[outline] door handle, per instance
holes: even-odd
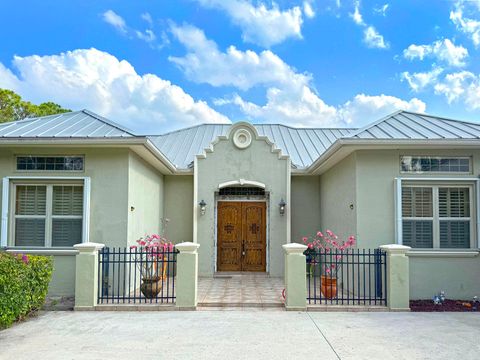
[[[242,243],[242,256],[245,256],[245,244],[243,240]]]

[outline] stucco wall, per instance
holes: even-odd
[[[220,140],[214,147],[213,153],[208,153],[205,159],[196,159],[196,181],[197,193],[194,200],[196,204],[203,199],[207,204],[205,215],[200,216],[197,204],[193,215],[196,220],[196,235],[193,239],[200,244],[199,253],[199,275],[209,275],[213,274],[216,262],[215,245],[215,193],[218,189],[219,184],[228,181],[243,179],[264,183],[270,196],[267,211],[268,230],[267,235],[267,270],[273,276],[283,276],[284,260],[282,245],[289,241],[290,233],[288,218],[291,212],[288,204],[286,215],[280,216],[278,209],[278,205],[282,198],[290,205],[289,187],[290,183],[290,159],[279,159],[278,153],[272,151],[272,146],[262,139],[253,139],[252,144],[247,148],[243,150],[236,148],[230,136],[229,140]],[[231,134],[239,128],[238,124],[231,128]],[[246,127],[251,131],[252,127]]]
[[[137,239],[148,234],[159,233],[162,231],[161,226],[161,219],[163,216],[164,192],[164,176],[148,164],[136,154],[131,152],[129,155],[128,180],[128,205],[127,209],[128,215],[128,245],[135,244]]]
[[[7,176],[42,176],[55,177],[60,176],[83,177],[87,176],[91,178],[90,241],[103,243],[109,246],[125,246],[127,239],[127,206],[128,154],[128,150],[108,148],[97,149],[89,148],[77,148],[47,147],[36,148],[16,147],[0,147],[0,178]],[[20,172],[16,170],[15,156],[20,154],[31,155],[85,155],[85,170],[81,172],[54,172],[24,171]],[[55,261],[55,271],[50,287],[50,295],[72,295],[74,287],[74,272],[75,260],[74,256],[56,256]],[[0,190],[0,201],[2,195]]]
[[[291,230],[291,242],[301,242],[302,237],[314,235],[320,228],[320,209],[321,205],[320,190],[320,178],[317,176],[293,176],[291,179],[291,223],[292,221]]]
[[[354,235],[357,233],[356,224],[356,216],[357,212],[356,197],[357,192],[356,185],[356,162],[355,154],[351,154],[320,176],[320,194],[321,204],[320,208],[321,230],[330,230],[337,234],[341,239],[345,239],[350,235]],[[353,204],[353,209],[350,208]]]
[[[478,177],[480,170],[480,150],[395,150],[369,151],[365,150],[356,152],[357,166],[357,199],[358,221],[357,233],[359,247],[374,248],[382,244],[395,243],[395,237],[394,178],[405,174],[400,174],[400,155],[446,155],[473,156],[473,174],[468,176]],[[444,290],[449,298],[469,298],[480,293],[480,260],[479,256],[472,258],[424,257],[411,256],[410,261],[410,282],[411,298],[431,298],[434,293]],[[426,175],[409,175],[409,177],[425,177]],[[462,175],[448,174],[448,177],[466,176]]]
[[[164,209],[165,217],[170,220],[167,229],[167,237],[175,243],[188,242],[193,242],[193,236],[193,176],[184,175],[186,176],[165,176],[165,196]]]

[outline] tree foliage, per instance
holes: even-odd
[[[28,101],[23,100],[20,95],[16,94],[14,91],[0,88],[0,123],[18,120],[30,117],[34,117],[43,116],[61,113],[70,112],[71,110],[63,108],[58,104],[51,102],[46,102],[36,105]]]

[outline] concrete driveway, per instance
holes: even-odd
[[[335,313],[244,310],[240,311],[154,312],[45,312],[37,317],[0,332],[0,359],[8,359],[176,359],[415,359],[480,359],[480,313]]]

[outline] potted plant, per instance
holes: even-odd
[[[303,237],[303,242],[308,248],[304,253],[307,258],[307,263],[309,267],[309,274],[311,277],[315,275],[315,268],[320,265],[321,275],[321,291],[324,297],[328,299],[331,299],[335,297],[337,293],[337,274],[338,268],[336,264],[341,263],[344,251],[355,246],[355,238],[353,235],[349,236],[347,240],[343,241],[338,239],[338,236],[329,230],[326,230],[325,234],[320,231],[317,232],[315,236],[309,237]],[[336,263],[332,263],[326,260],[333,258]]]
[[[163,236],[156,234],[152,234],[141,238],[136,241],[138,245],[134,245],[130,247],[131,250],[135,250],[136,262],[141,274],[141,282],[140,289],[143,295],[148,299],[155,298],[162,289],[163,281],[167,275],[168,257],[172,252],[174,247],[173,243],[169,241]]]

